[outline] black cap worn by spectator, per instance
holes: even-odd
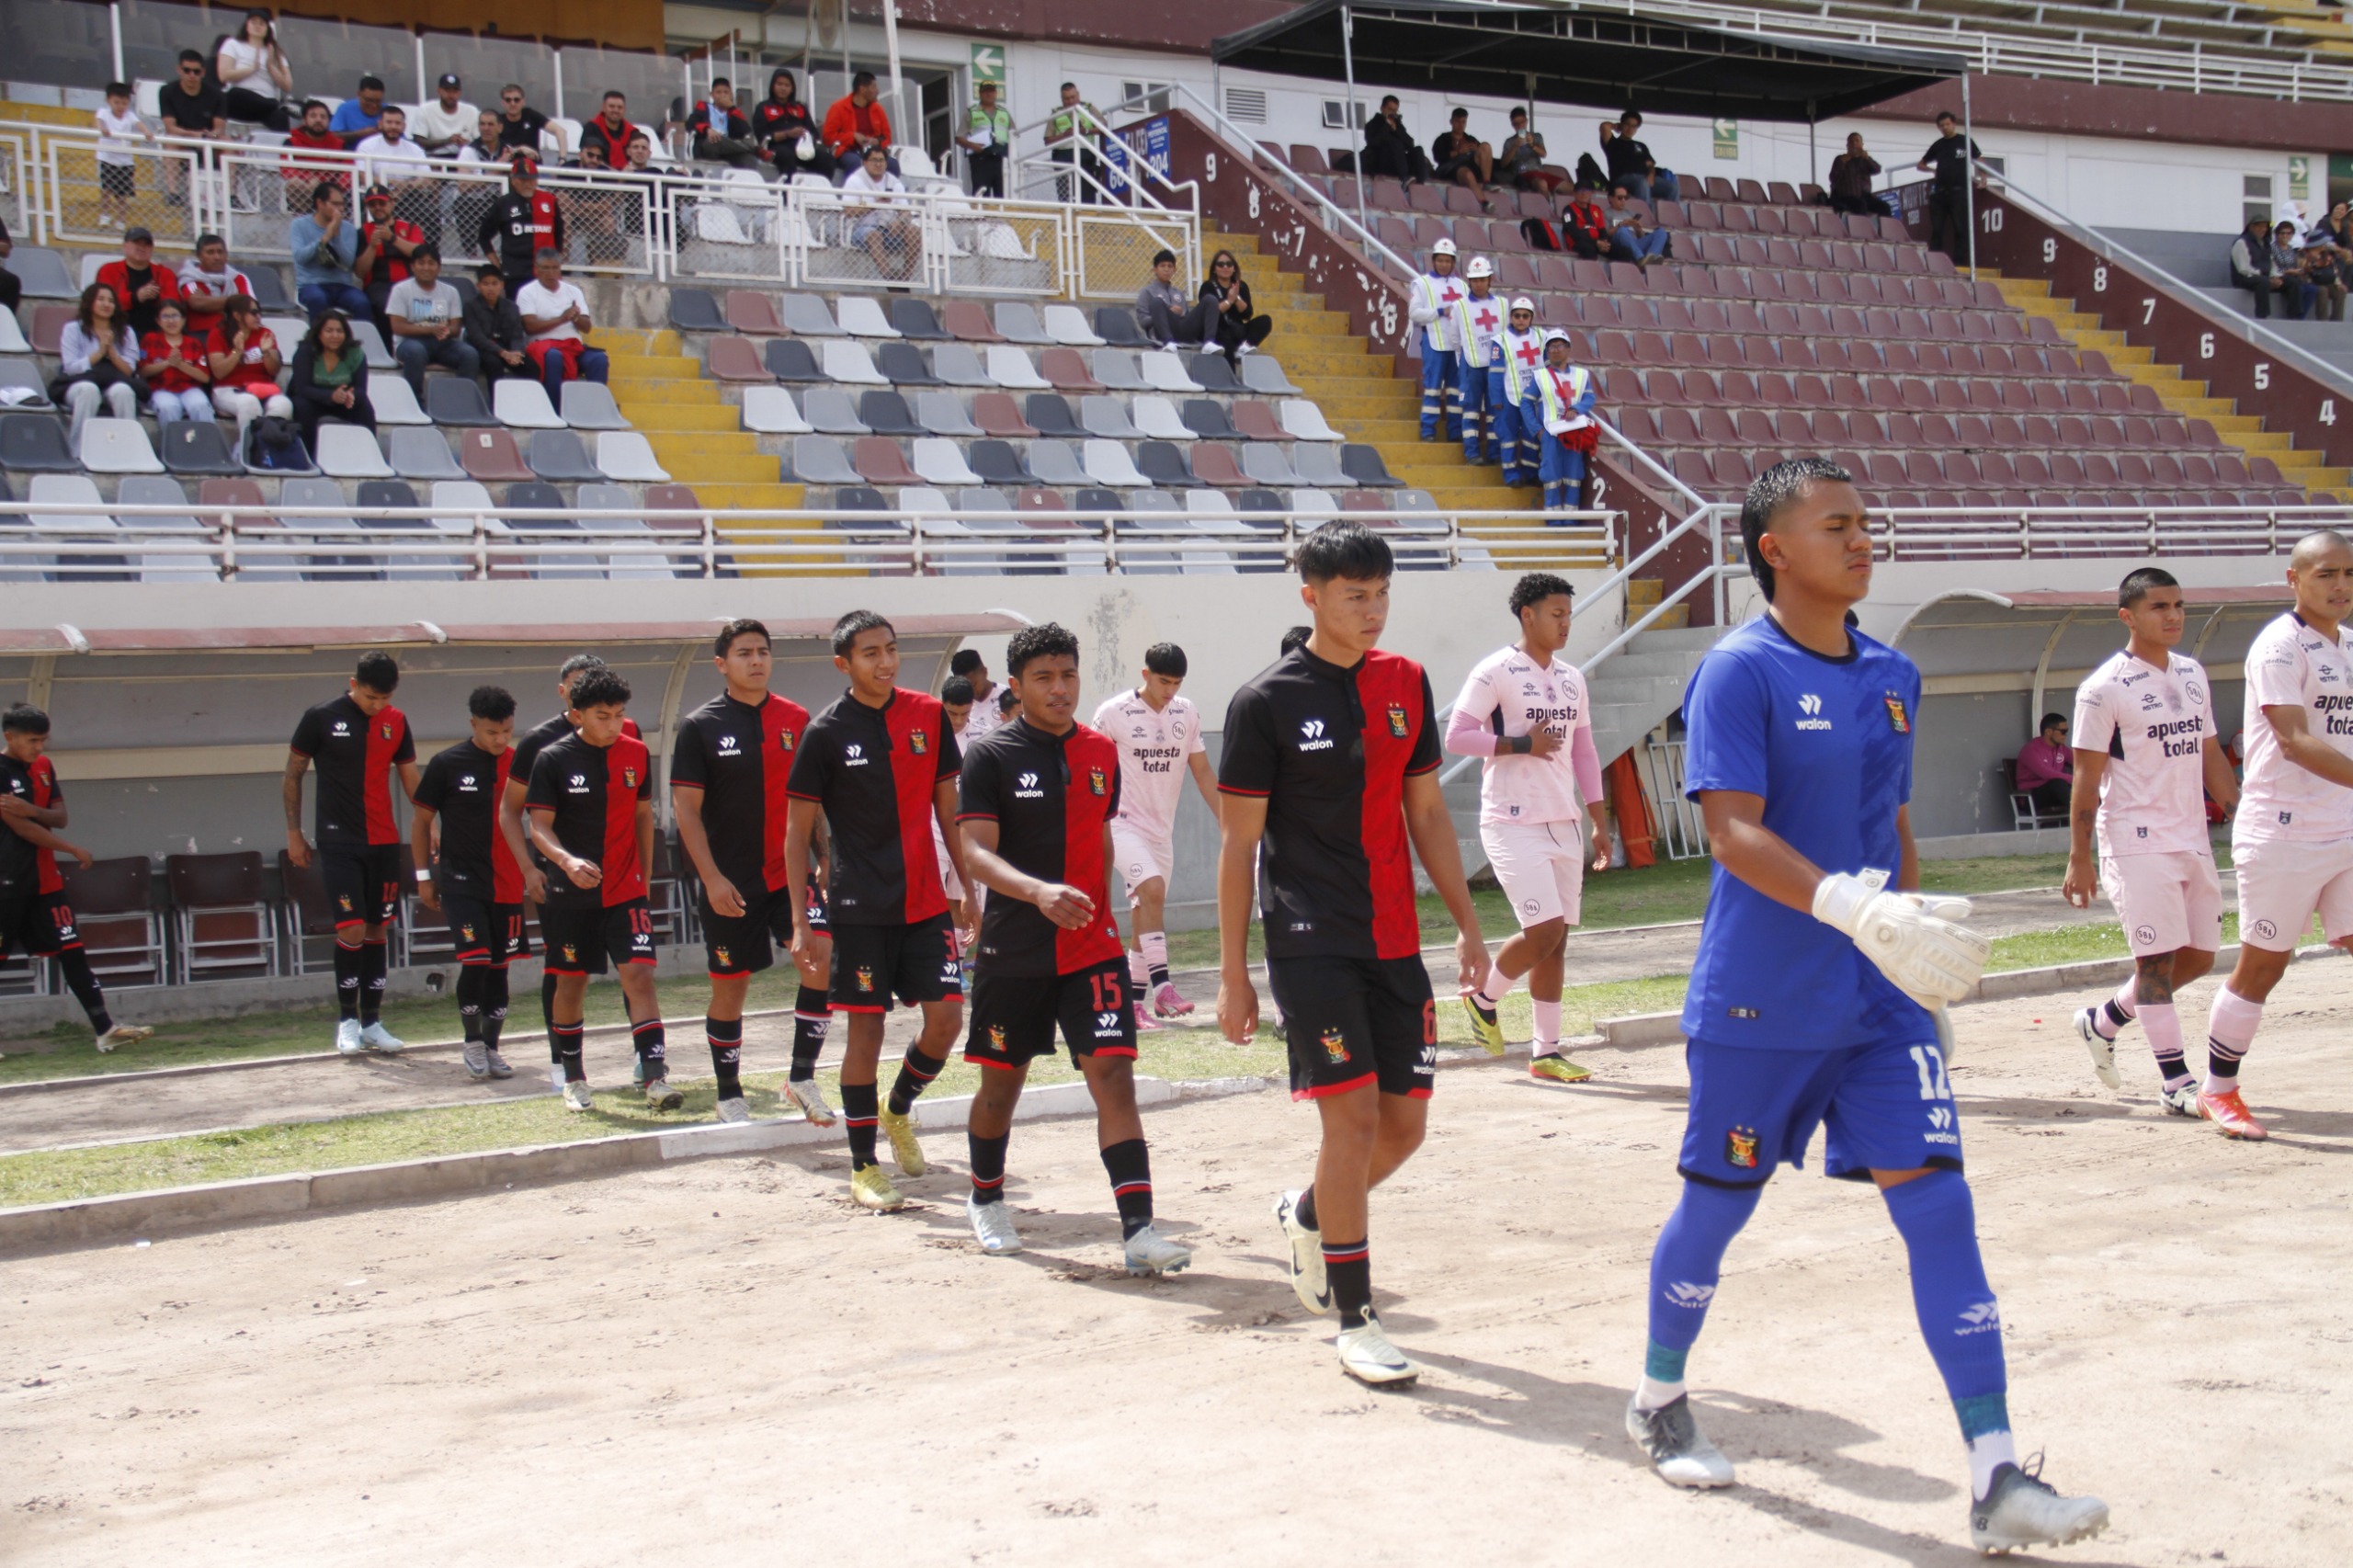
[[[153,237],[152,232],[144,226],[133,226],[124,232],[122,238],[124,244],[153,244]]]
[[[445,73],[438,78],[437,85],[440,87],[458,88],[461,85],[460,78],[455,73]]]

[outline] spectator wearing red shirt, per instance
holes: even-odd
[[[819,140],[835,160],[834,176],[836,184],[862,165],[864,147],[879,143],[887,149],[892,142],[892,128],[887,111],[879,102],[879,88],[873,73],[861,71],[854,75],[851,94],[832,105],[825,116]],[[899,173],[894,159],[889,165],[890,173]]]
[[[359,226],[355,267],[380,327],[385,325],[385,306],[392,287],[409,277],[407,259],[426,239],[417,224],[393,216],[393,192],[381,184],[369,190],[365,199],[366,216]]]
[[[2072,751],[2068,743],[2069,721],[2064,714],[2054,712],[2043,715],[2039,734],[2024,744],[2016,760],[2017,789],[2031,796],[2039,816],[2064,815],[2070,811],[2072,796]]]
[[[281,350],[273,333],[262,324],[257,304],[249,295],[233,296],[222,312],[208,348],[215,410],[237,420],[241,451],[248,426],[265,414],[282,418],[291,417],[292,401],[279,389],[277,379],[282,365]]]
[[[141,339],[157,329],[159,306],[165,301],[178,301],[182,296],[177,278],[169,268],[153,266],[153,238],[150,229],[135,225],[125,232],[121,246],[122,259],[102,266],[95,281],[111,286],[125,307],[127,324]]]
[[[1597,191],[1591,185],[1580,183],[1574,189],[1571,202],[1562,213],[1562,235],[1573,251],[1584,259],[1600,259],[1610,242],[1610,219],[1598,199]]]
[[[207,336],[231,294],[252,295],[252,286],[246,275],[229,264],[225,241],[216,233],[199,235],[194,257],[181,265],[176,276],[192,330]]]
[[[292,157],[283,164],[289,192],[289,210],[300,211],[309,201],[311,193],[320,179],[328,180],[348,191],[351,180],[349,161]],[[286,146],[307,152],[347,152],[345,140],[330,129],[330,110],[323,101],[313,98],[303,103],[301,121],[288,135]]]
[[[151,404],[159,426],[181,420],[212,420],[215,412],[208,391],[211,378],[208,354],[209,339],[188,329],[187,313],[178,300],[161,301],[158,330],[142,336],[140,371],[149,389]]]
[[[626,146],[634,127],[627,116],[625,95],[609,91],[603,96],[599,119],[590,121],[582,133],[580,161],[585,166],[620,170],[627,165]]]

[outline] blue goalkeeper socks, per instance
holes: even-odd
[[[1683,1393],[1685,1362],[1702,1328],[1719,1280],[1722,1261],[1731,1243],[1753,1213],[1761,1195],[1761,1187],[1730,1188],[1687,1179],[1682,1198],[1662,1231],[1651,1261],[1648,1346],[1643,1376],[1635,1399],[1643,1409],[1659,1409]]]
[[[1985,1439],[2006,1438],[2009,1425],[2006,1401],[2006,1381],[1998,1307],[1984,1273],[1974,1229],[1973,1202],[1965,1178],[1957,1171],[1940,1170],[1883,1190],[1883,1200],[1908,1249],[1914,1298],[1920,1328],[1954,1405],[1964,1440],[1974,1449]]]

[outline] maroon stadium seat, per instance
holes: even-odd
[[[727,292],[723,301],[726,322],[733,332],[749,335],[767,336],[786,335],[788,330],[780,320],[774,298],[764,291],[735,290]]]
[[[471,428],[452,433],[457,437],[460,463],[470,478],[485,483],[512,483],[535,481],[538,476],[524,460],[512,433],[503,428]]]
[[[870,436],[856,438],[852,443],[851,460],[860,476],[872,485],[887,488],[921,484],[922,481],[908,465],[904,453],[895,440],[883,437]]]
[[[716,336],[710,340],[707,366],[708,372],[716,381],[733,383],[772,383],[775,379],[763,362],[760,349],[747,336]]]
[[[970,343],[1001,343],[1006,341],[995,328],[984,305],[977,301],[966,299],[950,299],[944,301],[941,312],[942,324],[954,338]]]

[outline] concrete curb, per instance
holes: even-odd
[[[99,1245],[165,1231],[288,1218],[345,1207],[458,1197],[521,1185],[575,1180],[668,1163],[835,1143],[841,1131],[790,1118],[733,1126],[710,1124],[520,1149],[494,1150],[313,1173],[298,1173],[0,1210],[0,1258],[45,1250]],[[1142,1076],[1135,1083],[1141,1108],[1257,1092],[1276,1085],[1270,1079],[1245,1076],[1180,1084]],[[1019,1121],[1055,1119],[1092,1114],[1092,1101],[1083,1080],[1036,1087],[1025,1094],[1016,1115]],[[962,1127],[969,1117],[971,1096],[917,1102],[915,1120],[925,1131],[944,1131]]]

